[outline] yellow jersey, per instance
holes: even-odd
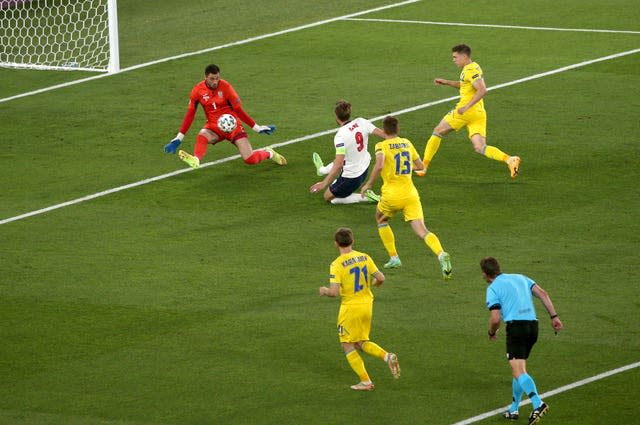
[[[387,199],[407,198],[413,196],[418,196],[417,190],[413,184],[412,177],[413,162],[420,157],[415,148],[409,140],[404,138],[396,137],[378,142],[375,146],[375,155],[384,154],[384,162],[381,174],[383,182],[380,194]]]
[[[379,270],[368,254],[353,250],[350,252],[339,256],[331,263],[330,270],[330,284],[338,284],[340,288],[341,301],[343,305],[352,304],[371,304],[374,298],[371,288],[372,275]]]
[[[473,85],[474,82],[483,78],[483,73],[481,67],[475,62],[471,62],[463,67],[460,76],[460,87],[459,91],[460,95],[460,99],[456,107],[456,109],[467,104],[473,97],[477,91]],[[479,111],[484,111],[484,105],[483,98],[470,108]]]

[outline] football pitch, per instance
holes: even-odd
[[[496,343],[488,341],[485,289],[478,263],[486,255],[498,257],[505,271],[529,275],[549,292],[566,328],[556,336],[539,301],[540,337],[526,366],[550,410],[541,424],[629,424],[638,422],[637,394],[640,389],[640,161],[640,83],[640,12],[633,0],[500,2],[480,0],[470,5],[425,1],[368,0],[308,2],[300,0],[217,2],[194,0],[188,2],[119,0],[121,73],[115,75],[0,69],[0,251],[0,424],[94,425],[227,424],[505,424],[499,414],[511,399],[511,381],[502,328]],[[452,258],[454,279],[443,282],[437,261],[399,216],[391,221],[403,267],[385,272],[387,280],[376,292],[371,340],[398,354],[403,376],[395,381],[382,361],[362,355],[377,389],[362,394],[348,389],[357,379],[344,358],[334,327],[340,301],[318,297],[317,288],[328,282],[328,267],[337,254],[332,240],[335,229],[346,225],[354,230],[357,249],[368,252],[379,267],[388,259],[376,229],[373,204],[331,206],[307,189],[318,180],[310,156],[316,150],[326,161],[333,157],[334,102],[349,99],[355,115],[370,118],[378,125],[387,113],[398,116],[402,132],[421,153],[434,126],[456,101],[457,90],[433,85],[434,77],[456,79],[460,72],[451,61],[451,46],[469,43],[487,83],[488,143],[522,159],[520,176],[512,181],[505,166],[475,154],[464,131],[446,136],[424,179],[413,179],[421,195],[427,227],[437,234]],[[247,167],[229,143],[210,146],[202,169],[193,170],[161,149],[176,134],[185,112],[189,92],[208,63],[216,63],[243,99],[245,109],[258,123],[278,125],[274,136],[249,134],[254,148],[273,146],[289,160],[285,168],[269,162]],[[190,152],[204,119],[200,110],[182,146]],[[532,406],[524,405],[518,423],[525,423]]]

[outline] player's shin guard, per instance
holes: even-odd
[[[435,234],[430,232],[425,236],[424,240],[425,244],[429,247],[436,256],[438,256],[443,250],[442,246],[438,238]]]
[[[434,132],[430,138],[428,139],[424,154],[423,161],[426,167],[430,163],[432,159],[438,150],[442,139],[442,136],[439,134]]]
[[[369,382],[370,378],[365,368],[364,362],[359,354],[356,350],[353,350],[346,354],[346,358],[349,364],[353,370],[359,377],[361,382]]]
[[[394,233],[388,223],[378,224],[378,232],[383,244],[389,255],[389,257],[393,257],[397,256]]]
[[[206,137],[204,135],[198,134],[196,138],[196,143],[194,149],[194,156],[198,158],[200,161],[205,156],[207,149],[208,145],[208,141]]]
[[[245,164],[253,165],[257,164],[267,159],[269,159],[270,155],[267,151],[261,150],[256,150],[248,157],[244,159]]]
[[[488,158],[498,161],[506,162],[509,157],[509,155],[508,155],[499,149],[493,146],[486,145],[484,149],[483,155]]]
[[[377,357],[383,360],[385,360],[387,353],[386,351],[374,342],[370,341],[366,341],[361,345],[362,351],[372,356]]]

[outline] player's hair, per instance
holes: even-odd
[[[467,56],[471,56],[471,49],[468,45],[464,44],[459,44],[461,45],[457,45],[452,48],[452,52],[455,52],[467,55]]]
[[[220,69],[217,65],[213,64],[208,64],[204,70],[205,76],[211,74],[218,74],[220,73]]]
[[[353,231],[349,228],[339,228],[336,232],[334,237],[337,244],[341,247],[347,247],[353,244]]]
[[[337,118],[341,121],[345,122],[349,120],[351,115],[351,105],[348,101],[344,100],[339,100],[336,104],[334,111]]]
[[[491,257],[484,257],[480,262],[480,266],[482,270],[488,277],[493,278],[501,274],[500,266],[498,262],[495,258]]]
[[[398,134],[398,119],[392,116],[388,116],[384,118],[383,123],[383,129],[384,131],[387,135]]]

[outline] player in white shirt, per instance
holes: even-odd
[[[363,118],[356,118],[350,121],[351,111],[351,103],[341,100],[336,103],[335,111],[336,121],[340,127],[334,138],[334,142],[336,155],[334,161],[325,166],[317,153],[313,152],[313,161],[319,176],[325,176],[323,180],[314,184],[310,188],[310,192],[315,193],[327,188],[324,193],[324,199],[333,204],[347,204],[361,202],[375,202],[379,201],[379,196],[369,189],[363,198],[357,190],[366,179],[371,159],[368,149],[368,137],[372,133],[379,137],[384,138],[384,133],[369,121]]]

